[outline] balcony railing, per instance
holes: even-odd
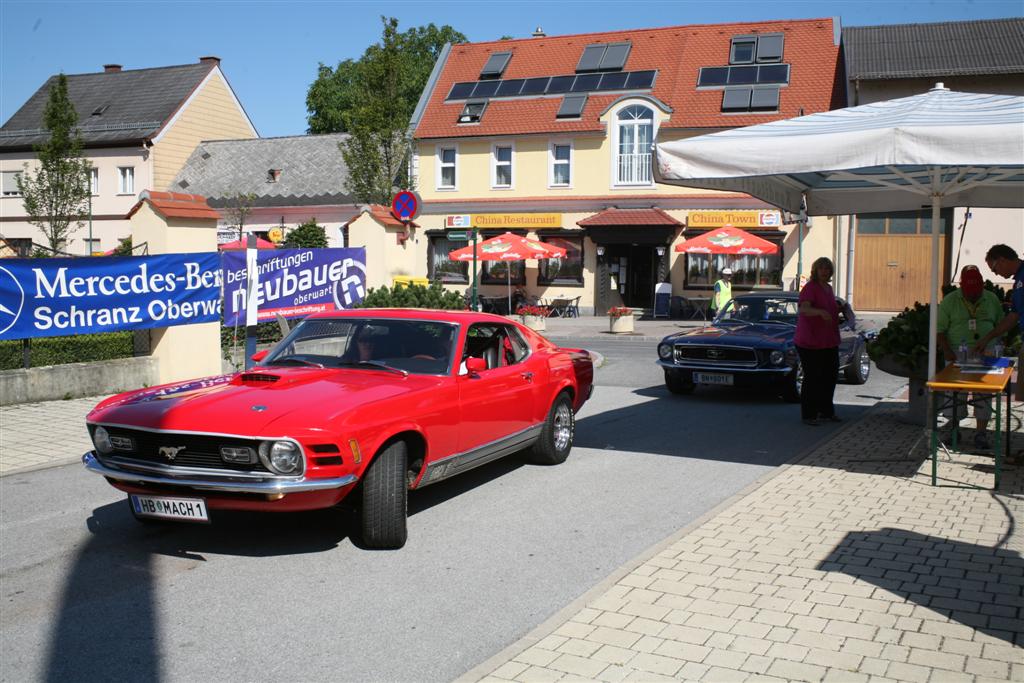
[[[652,153],[639,153],[635,154],[618,154],[617,184],[650,184],[652,180]]]

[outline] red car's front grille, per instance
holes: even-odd
[[[251,464],[225,462],[220,456],[221,447],[250,448],[255,455],[259,445],[259,441],[237,437],[157,432],[118,427],[104,426],[112,440],[117,444],[126,444],[126,439],[130,439],[130,448],[118,447],[107,455],[151,464],[256,472],[268,472],[258,458]],[[95,426],[89,425],[90,434],[95,430]],[[172,450],[174,457],[169,457]]]

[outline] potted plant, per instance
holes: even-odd
[[[618,306],[609,309],[607,314],[609,318],[610,326],[610,332],[615,334],[626,333],[630,333],[634,331],[634,322],[633,311],[630,307]]]
[[[549,314],[549,310],[547,306],[531,305],[521,305],[515,310],[521,321],[527,327],[534,330],[541,331],[546,330],[546,325],[545,321]]]

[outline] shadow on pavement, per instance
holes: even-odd
[[[872,531],[850,533],[816,569],[849,575],[885,590],[908,602],[925,607],[949,619],[1010,643],[1024,638],[1024,622],[1017,613],[1024,602],[1024,561],[1019,553],[1009,549],[986,547],[894,528],[884,528]]]

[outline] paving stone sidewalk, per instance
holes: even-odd
[[[79,461],[82,455],[92,447],[85,425],[85,415],[105,397],[100,396],[60,401],[51,401],[0,407],[0,476],[45,467],[66,464]]]
[[[992,485],[992,458],[958,453],[944,455],[939,468],[942,487],[931,487],[924,431],[899,420],[906,403],[884,402],[810,455],[772,475],[622,570],[515,644],[467,674],[463,680],[510,681],[596,680],[601,681],[915,681],[920,683],[1024,680],[1024,467],[1006,467],[999,493],[984,489]],[[1024,448],[1020,405],[1016,406],[1014,449]]]

